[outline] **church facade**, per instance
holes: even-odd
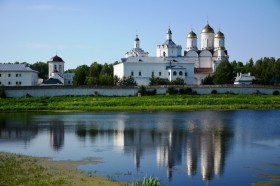
[[[156,57],[150,57],[149,53],[140,48],[140,40],[137,34],[134,40],[134,45],[133,49],[126,53],[124,58],[121,59],[121,63],[114,65],[114,74],[120,78],[131,76],[133,76],[138,85],[148,85],[151,77],[158,77],[162,79],[171,81],[181,77],[187,85],[192,85],[194,84],[199,85],[204,78],[208,75],[212,75],[221,61],[229,58],[225,45],[225,35],[219,30],[216,34],[212,27],[207,23],[201,32],[201,46],[199,50],[197,43],[197,36],[192,30],[187,36],[186,46],[182,56],[182,46],[175,44],[172,38],[172,30],[169,28],[166,34],[166,41],[162,44],[156,47]]]

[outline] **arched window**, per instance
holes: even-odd
[[[185,76],[187,76],[187,72],[185,72]]]
[[[164,58],[166,55],[166,53],[164,51],[163,54]]]
[[[182,70],[181,72],[180,70],[179,75],[182,76],[183,74]]]
[[[173,76],[176,76],[177,74],[177,72],[175,70],[173,73]]]

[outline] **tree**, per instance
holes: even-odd
[[[87,83],[88,77],[89,67],[86,65],[80,65],[82,66],[78,66],[75,71],[75,76],[74,74],[73,81],[74,85],[86,85]]]
[[[48,64],[44,62],[37,62],[33,64],[30,66],[33,70],[35,70],[39,72],[39,77],[43,79],[47,79],[48,77]]]
[[[209,74],[209,75],[205,77],[202,81],[202,85],[213,85],[214,84],[213,81],[214,77]]]
[[[109,74],[100,74],[99,79],[99,84],[102,85],[114,85],[114,81],[113,77]]]
[[[119,81],[117,83],[118,86],[137,86],[137,84],[133,77],[131,76],[127,76],[129,77],[124,77],[121,79],[119,79]]]
[[[152,76],[149,80],[150,80],[149,84],[150,86],[161,85],[167,85],[169,83],[167,79],[166,80],[164,79],[160,79],[162,78]]]
[[[89,76],[92,77],[99,77],[99,75],[102,69],[102,65],[97,63],[98,62],[95,62],[91,64],[89,68]]]
[[[66,73],[75,73],[75,69],[69,69],[64,72]]]
[[[173,85],[185,85],[184,79],[180,78],[176,78],[176,79],[171,81],[170,84]]]
[[[229,84],[233,83],[234,79],[234,75],[232,66],[231,65],[228,60],[225,60],[224,62],[223,60],[217,68],[214,74],[214,78],[213,80],[214,84]]]

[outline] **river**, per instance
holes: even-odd
[[[254,182],[268,180],[257,176],[261,174],[280,174],[280,110],[259,111],[243,110],[241,111],[206,111],[184,112],[87,112],[61,113],[0,113],[0,151],[9,152],[41,157],[48,157],[54,160],[79,160],[90,158],[101,160],[98,164],[81,165],[78,168],[90,175],[98,175],[105,176],[112,180],[131,181],[141,180],[145,176],[154,176],[159,178],[164,185],[228,185],[249,185]]]

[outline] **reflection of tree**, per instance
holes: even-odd
[[[2,139],[15,142],[18,141],[23,141],[26,146],[30,141],[31,140],[37,136],[38,132],[38,127],[31,122],[30,123],[29,118],[26,114],[8,113],[1,113],[0,116],[0,139]]]

